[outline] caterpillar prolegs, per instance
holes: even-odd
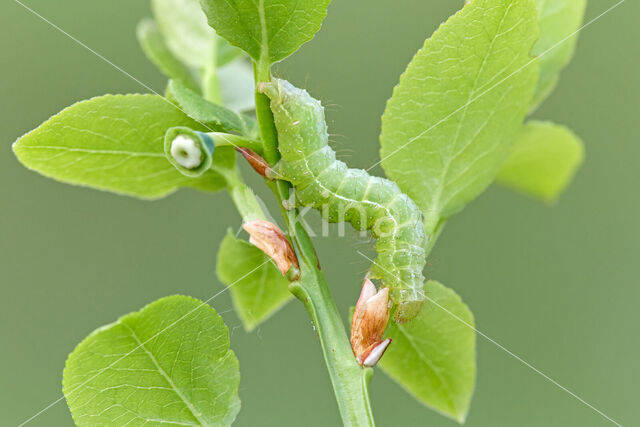
[[[423,288],[424,279],[422,271],[426,262],[425,250],[427,239],[421,212],[415,203],[391,180],[369,175],[365,170],[350,168],[343,162],[336,159],[335,153],[328,143],[328,134],[322,105],[304,90],[296,88],[287,81],[276,79],[260,88],[270,99],[279,141],[279,148],[282,158],[274,168],[277,177],[291,182],[296,190],[296,199],[299,204],[322,210],[329,222],[350,222],[357,230],[370,230],[376,241],[377,258],[371,268],[369,277],[380,279],[383,285],[390,287],[390,297],[395,306],[395,318],[397,322],[409,321],[418,314],[425,298]]]

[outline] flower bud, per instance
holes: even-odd
[[[211,167],[213,154],[215,150],[215,145],[213,139],[205,133],[195,131],[185,127],[175,127],[169,129],[165,135],[164,150],[166,156],[173,166],[186,176],[193,177],[197,177],[203,174]]]
[[[391,342],[391,339],[381,340],[389,319],[389,288],[384,288],[377,292],[372,280],[365,278],[360,296],[356,305],[352,320],[351,331],[351,343],[353,352],[359,363],[363,366],[374,366],[382,356],[388,346]]]
[[[257,247],[274,260],[274,261],[284,276],[292,267],[299,268],[297,257],[289,241],[282,231],[273,223],[263,220],[254,220],[243,224],[242,228],[250,234],[250,242]]]

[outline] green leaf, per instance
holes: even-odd
[[[240,49],[236,47],[231,45],[224,39],[220,37],[217,37],[217,65],[221,67],[227,64],[235,63],[242,59],[247,59],[246,54]],[[251,86],[253,89],[253,78],[251,81]]]
[[[258,62],[266,66],[279,61],[293,53],[304,43],[312,39],[324,20],[330,0],[236,0],[232,1],[224,0],[201,0],[202,6],[210,24],[218,34],[226,39],[233,45],[242,49]]]
[[[171,51],[186,64],[196,69],[203,69],[214,63],[219,66],[229,63],[244,55],[240,49],[232,46],[225,40],[217,36],[215,32],[208,24],[198,0],[152,0],[152,10],[162,32],[166,38]]]
[[[106,95],[77,103],[67,108],[18,140],[13,146],[14,153],[25,166],[46,176],[60,181],[147,199],[153,199],[168,195],[180,187],[192,187],[207,191],[216,191],[225,187],[226,181],[217,171],[234,168],[235,156],[232,149],[220,149],[215,151],[213,168],[198,178],[188,178],[173,167],[164,154],[164,137],[167,129],[178,126],[204,131],[202,126],[188,117],[167,100],[156,95]]]
[[[221,84],[221,93],[223,102],[228,108],[238,111],[246,111],[255,109],[254,74],[251,66],[246,60],[236,60],[218,69],[218,74]]]
[[[440,27],[416,55],[402,76],[389,101],[382,119],[381,151],[383,170],[423,209],[428,232],[432,233],[441,219],[449,217],[482,192],[495,178],[522,123],[536,83],[538,63],[528,55],[537,37],[537,17],[534,0],[474,0]]]
[[[217,267],[217,272],[221,281],[229,286],[236,312],[241,319],[246,330],[251,331],[281,308],[292,296],[288,289],[289,282],[263,252],[249,243],[236,238],[230,231],[222,242],[218,252]]]
[[[154,21],[151,19],[145,19],[139,23],[137,30],[138,40],[146,55],[167,77],[179,80],[191,89],[198,92],[201,90],[191,70],[179,60],[175,57],[166,44],[165,40]]]
[[[387,330],[386,336],[394,339],[380,362],[381,368],[420,402],[460,422],[465,421],[474,387],[476,370],[474,321],[472,313],[455,292],[434,281],[428,281],[426,285],[427,302],[420,315],[409,323],[401,324],[391,323]]]
[[[154,16],[172,52],[184,63],[195,69],[203,69],[215,61],[216,47],[216,34],[208,25],[205,17],[199,4],[198,0],[152,0],[151,4]]]
[[[508,158],[497,177],[497,182],[549,202],[556,200],[569,184],[571,180],[584,158],[584,149],[582,141],[568,128],[553,123],[532,121],[527,123],[521,130]]]
[[[577,32],[582,24],[587,0],[537,0],[537,5],[539,17],[540,37],[533,50],[533,55],[540,55],[540,76],[532,102],[534,109],[548,96],[555,86],[558,80],[560,71],[568,64],[574,52],[578,36]]]
[[[221,318],[212,308],[200,301],[184,296],[172,296],[158,300],[139,311],[123,316],[116,322],[96,330],[78,345],[67,360],[63,377],[63,390],[76,425],[81,426],[114,425],[159,425],[228,426],[233,422],[241,406],[237,394],[240,377],[238,362],[234,353],[229,348],[229,333]]]
[[[232,46],[224,39],[216,35],[215,31],[209,26],[198,0],[153,0],[152,6],[161,31],[167,41],[169,50],[186,64],[199,72],[205,92],[205,98],[223,104],[231,109],[241,111],[249,110],[254,108],[254,95],[253,72],[243,51],[236,47]],[[192,90],[201,91],[187,84]]]
[[[246,135],[253,135],[257,126],[254,120],[247,116],[241,115],[229,109],[210,102],[178,81],[173,80],[168,83],[167,94],[168,98],[177,103],[181,110],[195,120],[205,125],[212,130],[224,132],[237,132]]]

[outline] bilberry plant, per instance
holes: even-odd
[[[474,318],[469,309],[451,289],[422,275],[426,260],[449,218],[496,181],[550,203],[565,189],[583,158],[582,142],[565,126],[527,119],[551,92],[572,55],[587,0],[471,0],[439,27],[414,56],[393,91],[382,118],[380,162],[387,178],[377,177],[339,161],[329,145],[322,104],[305,91],[272,74],[272,68],[314,37],[326,16],[329,0],[151,0],[154,18],[139,23],[137,35],[145,54],[169,79],[165,94],[103,95],[71,105],[16,141],[12,149],[24,166],[57,180],[148,200],[162,198],[185,186],[208,192],[227,191],[238,210],[249,242],[229,232],[218,247],[217,274],[230,290],[236,312],[249,332],[295,296],[304,304],[315,327],[343,422],[346,426],[374,426],[368,386],[376,365],[425,405],[463,423],[469,409],[476,375]],[[184,296],[168,296],[93,332],[70,353],[63,374],[63,391],[76,425],[231,425],[240,409],[238,360],[230,347],[228,328],[209,303]],[[352,314],[350,339],[334,303],[307,228],[298,220],[300,207],[318,208],[327,222],[345,222],[375,237],[378,256],[365,277]],[[246,158],[281,206],[276,220],[245,182],[236,164]]]

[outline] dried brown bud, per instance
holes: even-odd
[[[351,343],[353,352],[360,364],[364,366],[374,366],[378,361],[390,343],[392,339],[381,340],[387,325],[389,318],[389,288],[384,288],[377,292],[375,285],[367,278],[365,278],[360,296],[356,305],[352,320],[351,331]]]
[[[271,179],[267,175],[267,171],[270,167],[268,163],[262,157],[252,150],[247,148],[241,147],[237,147],[236,150],[241,153],[244,157],[249,163],[255,171],[264,177]]]
[[[292,266],[299,268],[298,260],[292,247],[289,241],[282,231],[274,224],[270,222],[262,220],[255,220],[243,224],[242,228],[250,234],[250,242],[272,258],[284,276]]]

